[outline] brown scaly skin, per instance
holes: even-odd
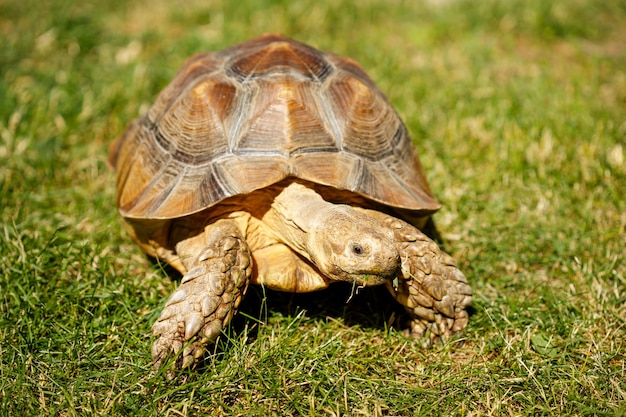
[[[385,283],[396,300],[404,306],[412,317],[410,333],[413,337],[421,338],[428,332],[431,340],[449,336],[465,327],[468,317],[466,309],[472,302],[472,290],[463,274],[457,269],[453,259],[439,249],[438,245],[415,227],[403,221],[379,211],[326,202],[314,191],[301,184],[293,183],[285,188],[275,199],[271,209],[264,218],[294,250],[313,262],[324,275],[334,280],[345,280],[360,285],[376,285]],[[361,254],[354,254],[351,250],[353,245],[359,246]]]
[[[388,281],[386,285],[393,297],[404,306],[411,317],[410,328],[410,335],[415,338],[423,338],[427,333],[431,342],[451,335],[461,330],[467,325],[468,319],[467,307],[471,306],[473,293],[464,275],[457,267],[452,257],[441,251],[437,244],[415,227],[401,220],[377,211],[363,210],[380,221],[384,227],[393,230],[396,244],[401,260],[401,265],[397,272],[397,281]]]
[[[260,255],[264,284],[273,288],[294,291],[292,274],[304,283],[303,292],[326,287],[332,281],[348,281],[360,285],[386,285],[396,300],[404,306],[411,316],[410,333],[415,338],[424,337],[427,333],[430,341],[449,336],[465,327],[468,318],[466,308],[472,303],[472,292],[465,277],[456,267],[452,258],[441,251],[437,245],[412,225],[378,211],[325,202],[315,191],[301,184],[293,183],[284,188],[274,199],[271,208],[256,227],[251,227],[252,217],[244,212],[234,212],[208,225],[199,235],[183,240],[177,244],[176,251],[186,271],[180,286],[168,301],[160,317],[153,327],[153,334],[158,337],[151,348],[155,365],[158,369],[168,357],[179,354],[174,367],[183,368],[195,365],[204,352],[206,345],[214,341],[234,314],[249,282],[259,282],[259,277],[252,275],[252,254]],[[309,268],[307,262],[294,256],[294,251],[309,260],[316,268]],[[254,244],[249,249],[247,241]]]
[[[182,242],[176,247],[188,271],[182,279],[180,286],[168,300],[164,309],[152,329],[153,336],[158,336],[152,347],[152,355],[155,367],[159,368],[168,357],[178,355],[182,349],[182,355],[177,358],[176,368],[185,368],[195,364],[204,352],[207,344],[215,341],[224,327],[236,312],[242,297],[246,290],[252,272],[251,253],[235,221],[226,218],[209,225],[201,235]]]

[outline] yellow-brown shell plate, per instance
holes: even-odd
[[[194,213],[216,204],[226,198],[247,193],[270,185],[290,176],[360,194],[389,206],[429,213],[440,207],[432,197],[418,158],[404,125],[385,97],[356,63],[277,35],[264,35],[220,52],[199,54],[189,59],[171,82],[161,93],[147,114],[135,120],[111,147],[110,161],[116,170],[119,209],[123,216],[131,218],[172,218]]]

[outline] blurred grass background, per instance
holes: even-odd
[[[624,257],[626,242],[626,1],[577,0],[457,0],[177,1],[0,1],[0,415],[408,415],[626,415],[626,374],[625,355],[626,287]],[[409,127],[436,195],[445,206],[435,217],[446,250],[455,257],[475,288],[475,306],[466,332],[447,344],[426,349],[403,337],[394,317],[402,314],[383,292],[373,289],[358,295],[347,305],[344,289],[297,297],[252,290],[241,308],[243,312],[203,368],[170,382],[152,371],[149,353],[151,325],[176,284],[158,265],[151,264],[128,239],[115,212],[113,175],[106,166],[107,145],[148,106],[188,56],[199,51],[220,49],[266,32],[276,32],[359,61],[395,105]]]

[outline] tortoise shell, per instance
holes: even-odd
[[[227,198],[249,193],[291,177],[355,193],[388,206],[428,214],[440,208],[430,192],[419,160],[406,128],[389,102],[356,62],[311,47],[278,35],[265,35],[221,51],[195,55],[188,60],[145,115],[135,120],[111,147],[110,162],[116,168],[119,210],[124,217],[140,219],[170,219],[195,213],[217,204]]]

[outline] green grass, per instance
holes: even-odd
[[[626,21],[626,3],[622,0],[399,1],[395,0],[237,1],[124,1],[92,2],[5,0],[0,3],[0,415],[403,415],[552,415],[595,416],[626,415]],[[177,283],[157,265],[151,264],[125,234],[114,207],[114,179],[106,164],[107,146],[156,96],[189,54],[204,50],[215,50],[271,30],[358,60],[395,104],[411,130],[432,186],[444,207],[435,217],[445,247],[458,261],[475,290],[475,306],[466,332],[447,344],[424,349],[404,336],[395,324],[402,313],[378,288],[362,292],[346,305],[349,287],[300,297],[251,290],[238,317],[203,368],[170,382],[151,369],[149,331],[165,300]]]

